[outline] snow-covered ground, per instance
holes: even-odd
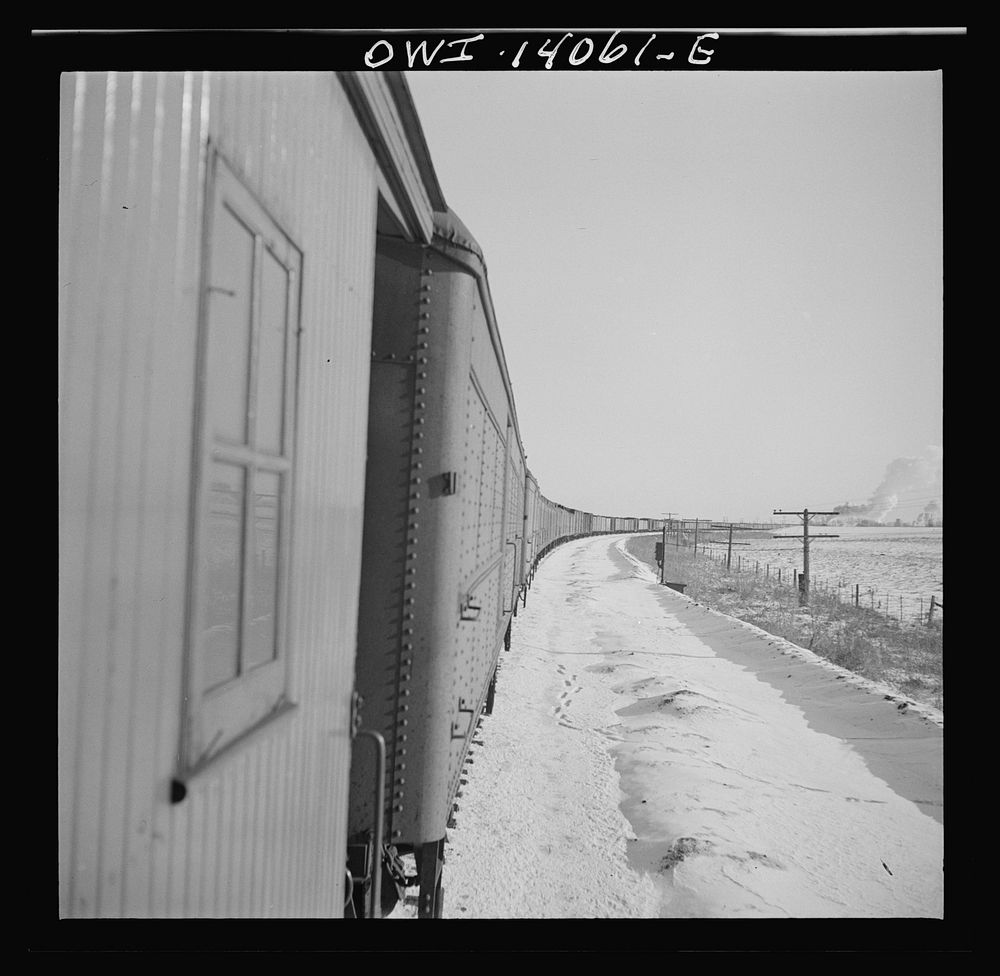
[[[837,668],[797,646],[706,608],[656,583],[654,573],[624,552],[623,537],[598,537],[566,543],[544,559],[514,626],[512,651],[502,654],[494,713],[483,721],[446,849],[444,912],[445,918],[943,918],[943,717]],[[404,903],[392,915],[407,918],[413,909]]]

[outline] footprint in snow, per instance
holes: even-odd
[[[741,864],[752,863],[752,867],[764,866],[780,870],[786,870],[785,866],[766,854],[757,851],[747,850],[744,856],[733,854],[726,854],[727,857]]]

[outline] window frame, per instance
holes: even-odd
[[[217,150],[210,150],[206,188],[201,265],[193,475],[191,544],[188,573],[188,609],[184,683],[185,693],[180,756],[182,775],[189,776],[290,706],[290,633],[289,624],[291,547],[301,324],[301,292],[303,253]],[[244,379],[246,383],[244,444],[217,435],[212,426],[211,372],[212,302],[231,294],[212,285],[214,245],[219,239],[218,220],[227,210],[252,236],[249,356]],[[237,674],[213,687],[205,689],[205,651],[202,645],[202,625],[206,617],[206,587],[209,571],[209,507],[211,471],[215,463],[234,465],[243,471],[242,510],[237,601]],[[274,607],[274,658],[246,667],[255,528],[254,487],[257,473],[278,475],[279,486]],[[260,370],[260,349],[265,258],[269,255],[286,271],[283,395],[278,454],[255,445]]]

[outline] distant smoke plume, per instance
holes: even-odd
[[[831,524],[849,524],[863,521],[883,523],[891,523],[897,520],[905,524],[939,524],[943,519],[943,481],[942,477],[943,449],[938,446],[928,446],[921,456],[897,458],[888,465],[883,479],[867,503],[859,505],[846,504],[836,507],[839,515],[829,520]]]

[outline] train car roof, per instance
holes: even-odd
[[[448,208],[433,165],[411,92],[401,72],[339,72],[338,76],[379,167],[385,191],[412,238],[429,244],[433,233],[433,214]]]
[[[503,378],[509,401],[511,415],[519,442],[523,448],[517,417],[516,405],[490,291],[486,264],[482,249],[474,237],[459,217],[449,208],[434,213],[433,226],[433,246],[443,255],[468,270],[478,281],[491,337]]]

